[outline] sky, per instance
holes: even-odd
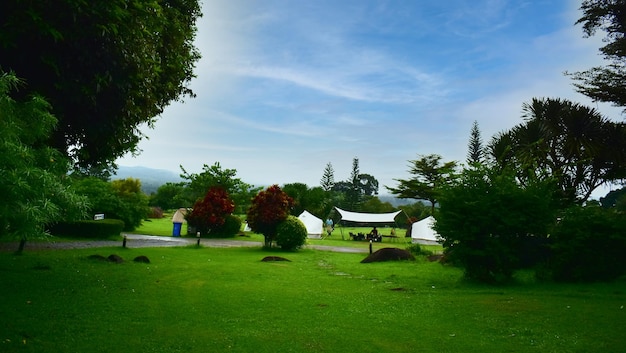
[[[358,158],[360,172],[372,175],[379,181],[379,194],[390,194],[384,186],[397,187],[397,179],[410,179],[409,163],[423,155],[438,154],[445,161],[465,162],[472,124],[477,121],[484,145],[496,134],[522,123],[522,105],[534,98],[546,97],[567,99],[596,108],[613,121],[623,121],[621,109],[592,101],[575,91],[571,79],[563,74],[606,64],[599,54],[603,33],[585,39],[581,26],[574,23],[581,16],[580,1],[570,0],[389,0],[204,0],[195,43],[203,56],[196,66],[196,78],[189,84],[198,97],[171,104],[158,119],[153,130],[143,126],[142,131],[148,138],[139,143],[141,153],[134,157],[127,155],[116,162],[122,166],[139,166],[180,172],[181,165],[190,173],[201,173],[203,166],[219,162],[223,169],[236,169],[238,178],[247,183],[259,186],[300,182],[312,187],[319,186],[326,164],[332,163],[335,181],[349,180],[354,158]]]

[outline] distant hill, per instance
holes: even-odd
[[[413,204],[417,202],[417,200],[411,199],[401,199],[391,195],[378,195],[379,200],[384,203],[384,202],[388,202],[389,203],[394,207],[409,205]]]
[[[111,180],[120,179],[132,178],[140,180],[142,185],[142,191],[147,194],[155,193],[160,186],[168,182],[179,182],[183,181],[178,173],[173,172],[173,171],[136,166],[136,167],[119,166],[116,174],[111,177]]]

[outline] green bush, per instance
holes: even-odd
[[[466,169],[454,183],[441,189],[439,197],[440,206],[436,215],[437,221],[434,228],[444,238],[443,247],[448,263],[464,267],[466,278],[488,283],[505,282],[509,281],[516,270],[529,267],[538,263],[542,254],[538,246],[547,238],[549,228],[554,222],[557,209],[554,195],[554,186],[549,182],[536,182],[523,186],[519,184],[513,171],[479,167],[472,169]]]
[[[287,217],[288,218],[277,225],[276,242],[283,250],[295,250],[301,247],[305,244],[308,232],[305,226],[297,217],[291,215]]]
[[[429,256],[433,254],[433,252],[429,250],[423,249],[422,248],[419,243],[412,243],[408,245],[407,244],[406,250],[408,251],[415,256]]]
[[[552,280],[569,282],[590,281],[607,281],[615,279],[622,275],[626,274],[626,259],[624,255],[626,251],[626,215],[594,206],[581,207],[577,206],[567,210],[560,221],[553,229],[550,236],[550,253],[548,261],[538,271],[538,277]]]
[[[68,237],[91,238],[96,238],[101,239],[113,236],[119,236],[123,229],[125,224],[122,220],[114,219],[105,219],[103,220],[88,220],[73,222],[61,222],[49,227],[49,231],[52,235]]]
[[[210,238],[225,238],[232,237],[236,236],[239,232],[241,228],[242,222],[240,218],[231,214],[226,216],[224,220],[224,224],[223,224],[212,231],[207,235]]]

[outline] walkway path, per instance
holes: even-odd
[[[126,247],[131,248],[156,247],[171,247],[192,245],[197,243],[197,239],[191,238],[129,234],[124,234],[127,239]],[[72,249],[123,246],[121,241],[99,240],[69,241],[55,242],[54,240],[47,241],[27,242],[24,251],[33,250],[58,249]],[[221,248],[240,247],[260,247],[264,244],[260,242],[235,240],[231,239],[201,239],[201,245],[207,247],[217,247]],[[339,247],[335,246],[315,245],[309,245],[305,248],[348,253],[365,253],[370,250],[367,248]],[[10,251],[17,250],[18,243],[0,243],[0,251]]]

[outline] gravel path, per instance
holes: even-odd
[[[156,247],[171,247],[192,245],[197,243],[197,239],[191,238],[158,236],[131,234],[123,234],[127,237],[126,247],[131,248]],[[48,241],[27,242],[24,251],[35,250],[60,249],[73,249],[122,246],[122,241],[94,240],[56,242],[52,239]],[[245,241],[229,239],[201,239],[201,245],[208,247],[228,248],[233,247],[260,247],[264,244],[260,242]],[[308,245],[307,248],[329,251],[349,253],[366,253],[370,250],[366,247],[362,249],[358,248],[317,245]],[[0,243],[0,251],[15,251],[18,247],[18,243]]]

